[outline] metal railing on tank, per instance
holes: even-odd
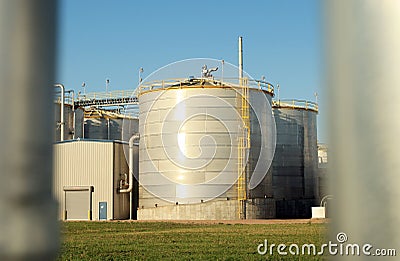
[[[75,98],[73,92],[74,91],[69,90],[67,91],[65,91],[64,98],[64,103],[66,104],[73,105],[74,100]],[[54,101],[54,103],[61,103],[61,93],[59,92],[55,92]]]
[[[115,90],[117,91],[101,92],[93,92],[84,94],[80,93],[78,94],[77,99],[78,100],[92,100],[109,99],[113,99],[124,98],[133,96],[134,91],[130,90]]]
[[[71,91],[66,91],[65,94],[65,103],[67,104],[71,104],[75,101],[95,100],[114,99],[132,97],[134,93],[134,91],[122,90],[115,90],[117,91],[103,92],[93,92],[85,94],[79,93],[74,98],[74,96]],[[60,94],[56,91],[54,102],[59,103],[61,102],[61,98]]]
[[[279,108],[283,108],[302,109],[309,110],[313,111],[318,112],[318,104],[315,102],[313,102],[305,100],[287,99],[284,99],[282,100],[274,100],[272,103],[273,107]]]
[[[226,78],[220,79],[212,77],[213,78],[206,78],[202,77],[198,78],[192,77],[187,78],[174,78],[161,80],[157,80],[143,83],[139,86],[138,95],[146,92],[165,89],[174,89],[185,88],[193,86],[194,87],[201,85],[209,87],[223,87],[240,88],[244,87],[240,85],[240,79],[236,77],[237,78]],[[258,80],[245,78],[249,89],[257,89],[268,92],[272,95],[274,94],[274,86],[270,83],[263,80]]]
[[[93,92],[85,94],[79,93],[76,100],[74,104],[78,107],[97,106],[113,106],[134,105],[138,103],[138,99],[134,90],[115,90],[117,91],[97,92]]]

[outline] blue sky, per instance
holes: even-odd
[[[67,89],[81,90],[81,82],[86,82],[87,92],[104,91],[106,79],[110,79],[110,90],[134,89],[137,85],[139,68],[144,67],[144,77],[160,67],[179,60],[191,58],[207,58],[222,59],[233,64],[237,64],[237,36],[243,36],[244,54],[244,70],[254,77],[259,79],[263,74],[273,85],[280,84],[280,97],[315,100],[314,92],[319,92],[319,101],[323,100],[322,35],[322,22],[320,1],[314,0],[293,1],[289,0],[231,1],[147,1],[61,0],[60,4],[59,17],[60,26],[59,35],[58,64],[56,80],[64,84]],[[321,106],[319,119],[319,140],[324,141],[326,136],[322,124],[326,106]]]

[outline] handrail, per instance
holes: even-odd
[[[74,92],[70,90],[69,91],[65,91],[64,96],[64,103],[65,105],[69,104],[67,105],[72,105],[74,101],[74,95],[71,95],[71,92]],[[56,95],[54,99],[54,103],[61,103],[61,95],[59,96],[57,92]]]
[[[157,80],[143,83],[138,88],[138,95],[148,91],[156,90],[161,89],[180,88],[200,84],[205,84],[214,86],[219,87],[228,87],[239,88],[244,87],[239,84],[239,78],[229,78],[225,77],[221,80],[216,78],[174,78],[161,80]],[[274,87],[271,83],[261,80],[257,80],[245,78],[243,79],[247,84],[249,89],[257,89],[269,92],[273,95],[274,91]]]
[[[177,88],[181,88],[189,85],[192,81],[194,86],[196,83],[207,83],[207,85],[214,85],[217,87],[226,87],[241,88],[239,78],[232,78],[224,77],[223,82],[219,79],[215,78],[175,78],[146,82],[140,85],[137,90],[118,90],[106,92],[93,92],[84,94],[78,93],[75,98],[76,101],[83,101],[113,99],[125,98],[130,97],[134,97],[144,92],[159,89]],[[245,78],[244,79],[250,89],[257,89],[261,90],[266,91],[273,95],[274,93],[274,86],[270,83],[262,80],[258,80]],[[70,96],[67,103],[72,103]]]
[[[305,100],[291,99],[285,99],[281,100],[274,100],[272,103],[273,107],[278,108],[287,108],[300,109],[311,110],[317,112],[318,112],[318,104],[315,102]]]
[[[93,92],[85,94],[78,94],[77,99],[78,100],[84,100],[103,99],[116,99],[121,98],[132,97],[134,93],[134,91],[130,90],[115,90],[117,91],[101,92]]]
[[[101,118],[120,119],[138,119],[138,117],[125,114],[117,112],[110,111],[99,109],[94,108],[88,111],[84,111],[84,117],[87,118]]]

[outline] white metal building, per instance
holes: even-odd
[[[75,140],[56,143],[54,146],[54,168],[53,193],[59,204],[59,218],[65,220],[99,220],[128,219],[130,207],[130,193],[120,193],[120,190],[131,180],[128,180],[129,172],[128,165],[124,153],[124,146],[129,146],[119,141],[95,140]],[[134,180],[133,198],[137,200],[137,182]],[[133,218],[135,218],[137,204],[133,203],[132,210]]]

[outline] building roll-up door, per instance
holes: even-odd
[[[93,186],[70,186],[68,187],[64,187],[65,196],[64,201],[65,199],[65,215],[64,220],[92,220],[92,196]]]

